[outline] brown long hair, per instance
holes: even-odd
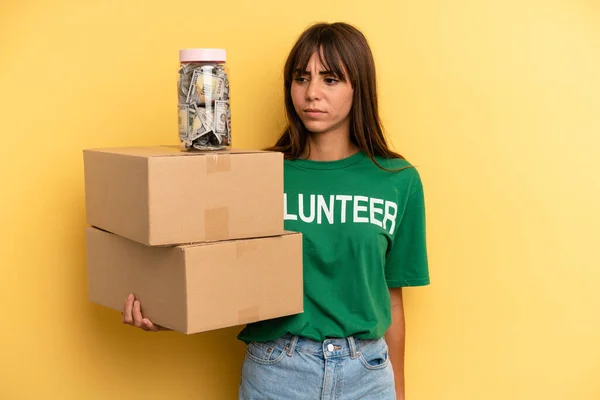
[[[312,55],[317,51],[321,64],[343,80],[349,80],[353,88],[353,102],[350,114],[350,139],[360,149],[365,152],[375,164],[384,169],[374,158],[375,156],[404,159],[403,156],[391,150],[388,146],[379,116],[375,64],[371,50],[365,37],[358,29],[346,23],[339,22],[330,24],[324,23],[315,24],[302,33],[290,52],[284,67],[284,94],[287,125],[274,146],[266,150],[283,152],[286,159],[298,159],[308,143],[309,132],[295,111],[290,91],[295,72],[298,68],[305,70]]]

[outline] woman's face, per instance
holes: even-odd
[[[342,81],[331,72],[326,70],[319,60],[318,55],[315,51],[310,60],[305,71],[296,70],[291,86],[291,96],[295,110],[302,121],[307,130],[313,133],[343,132],[348,134],[350,129],[350,113],[353,97],[353,88],[348,80]]]

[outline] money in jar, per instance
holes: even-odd
[[[204,150],[220,150],[231,146],[231,127],[230,90],[228,76],[226,68],[226,51],[222,49],[202,48],[182,49],[179,53],[180,66],[178,80],[178,120],[180,147],[183,151]]]

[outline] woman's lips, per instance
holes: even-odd
[[[312,117],[317,117],[325,114],[325,112],[321,110],[315,109],[305,109],[304,112],[307,116]]]

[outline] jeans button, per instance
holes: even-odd
[[[328,344],[327,349],[329,352],[333,352],[334,351],[334,347],[333,344],[329,343],[331,344]]]

